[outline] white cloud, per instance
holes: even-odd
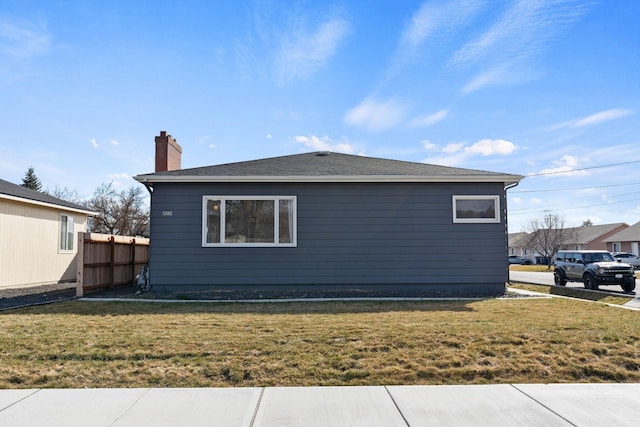
[[[421,143],[424,149],[428,151],[433,151],[437,150],[438,146],[430,141],[425,139],[426,140],[421,141]]]
[[[377,132],[389,129],[397,125],[403,121],[406,115],[406,106],[396,99],[390,99],[383,101],[377,101],[368,97],[355,107],[347,111],[344,116],[344,120],[347,124],[358,127],[364,128],[370,131]]]
[[[219,148],[214,144],[210,144],[208,146],[210,149],[214,149]]]
[[[322,23],[315,29],[302,28],[294,31],[283,37],[276,62],[277,73],[280,83],[286,83],[293,80],[302,80],[307,78],[327,63],[330,58],[334,55],[340,43],[350,33],[350,22],[340,17],[334,17]]]
[[[573,156],[569,155],[564,155],[560,160],[554,161],[555,166],[551,168],[547,168],[534,175],[548,175],[552,177],[557,176],[581,176],[588,175],[587,171],[581,170],[575,170],[580,169],[579,164],[579,159]]]
[[[95,138],[90,139],[89,141],[92,145],[94,149],[97,149],[99,145],[98,144]]]
[[[328,136],[320,137],[312,135],[309,136],[295,136],[293,140],[315,151],[328,151],[349,154],[353,154],[355,151],[352,145],[348,143],[335,143]]]
[[[119,146],[119,141],[115,140],[111,140],[110,143],[111,145],[115,146]]]
[[[448,154],[452,154],[460,152],[464,149],[465,143],[450,143],[445,146],[442,150],[442,152]]]
[[[505,155],[513,153],[517,149],[516,145],[509,141],[504,140],[500,139],[494,140],[488,139],[484,139],[475,143],[469,147],[465,147],[465,152],[469,153],[480,154],[484,156],[495,155]]]
[[[269,132],[266,136],[267,139],[272,139],[272,134],[270,133]]]
[[[417,127],[430,126],[445,119],[449,114],[449,109],[443,109],[434,113],[418,117],[412,120],[409,124],[410,127]]]

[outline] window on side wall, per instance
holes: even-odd
[[[214,246],[282,246],[291,247],[296,246],[297,240],[296,220],[297,216],[295,196],[205,196],[203,200],[203,246],[207,247]]]
[[[500,209],[499,196],[453,196],[453,223],[500,223]]]
[[[72,216],[64,214],[61,214],[60,219],[60,228],[59,251],[62,252],[73,252],[74,248],[74,220]]]

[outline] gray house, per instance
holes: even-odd
[[[175,292],[201,290],[225,292],[239,290],[264,296],[357,295],[425,296],[498,295],[504,292],[508,275],[506,211],[506,189],[517,184],[523,176],[326,152],[308,153],[189,169],[180,169],[181,148],[171,136],[163,132],[156,139],[156,172],[135,176],[151,193],[150,283],[154,290]]]

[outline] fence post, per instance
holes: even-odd
[[[109,263],[110,271],[110,282],[108,286],[110,288],[114,286],[115,278],[115,236],[112,235],[109,240],[110,244],[110,265]]]
[[[78,232],[77,261],[77,267],[76,290],[76,297],[83,297],[84,291],[84,232]]]
[[[134,237],[131,241],[131,282],[135,282],[136,268],[136,242]]]

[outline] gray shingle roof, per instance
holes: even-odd
[[[436,165],[327,152],[308,153],[203,167],[138,175],[134,178],[140,182],[185,181],[222,181],[227,180],[250,181],[291,181],[320,180],[331,181],[349,180],[372,181],[399,180],[472,182],[473,181],[515,183],[521,180],[523,176],[477,170],[448,167]]]
[[[640,242],[640,221],[630,227],[611,236],[604,240],[606,242]]]
[[[91,211],[83,206],[54,197],[48,194],[37,191],[0,179],[0,195],[5,195],[37,202],[45,203],[62,207],[89,212]]]
[[[612,231],[618,227],[626,224],[623,223],[615,223],[611,224],[607,224],[587,226],[571,228],[567,230],[575,230],[576,235],[575,242],[569,242],[575,244],[587,244],[591,242]]]

